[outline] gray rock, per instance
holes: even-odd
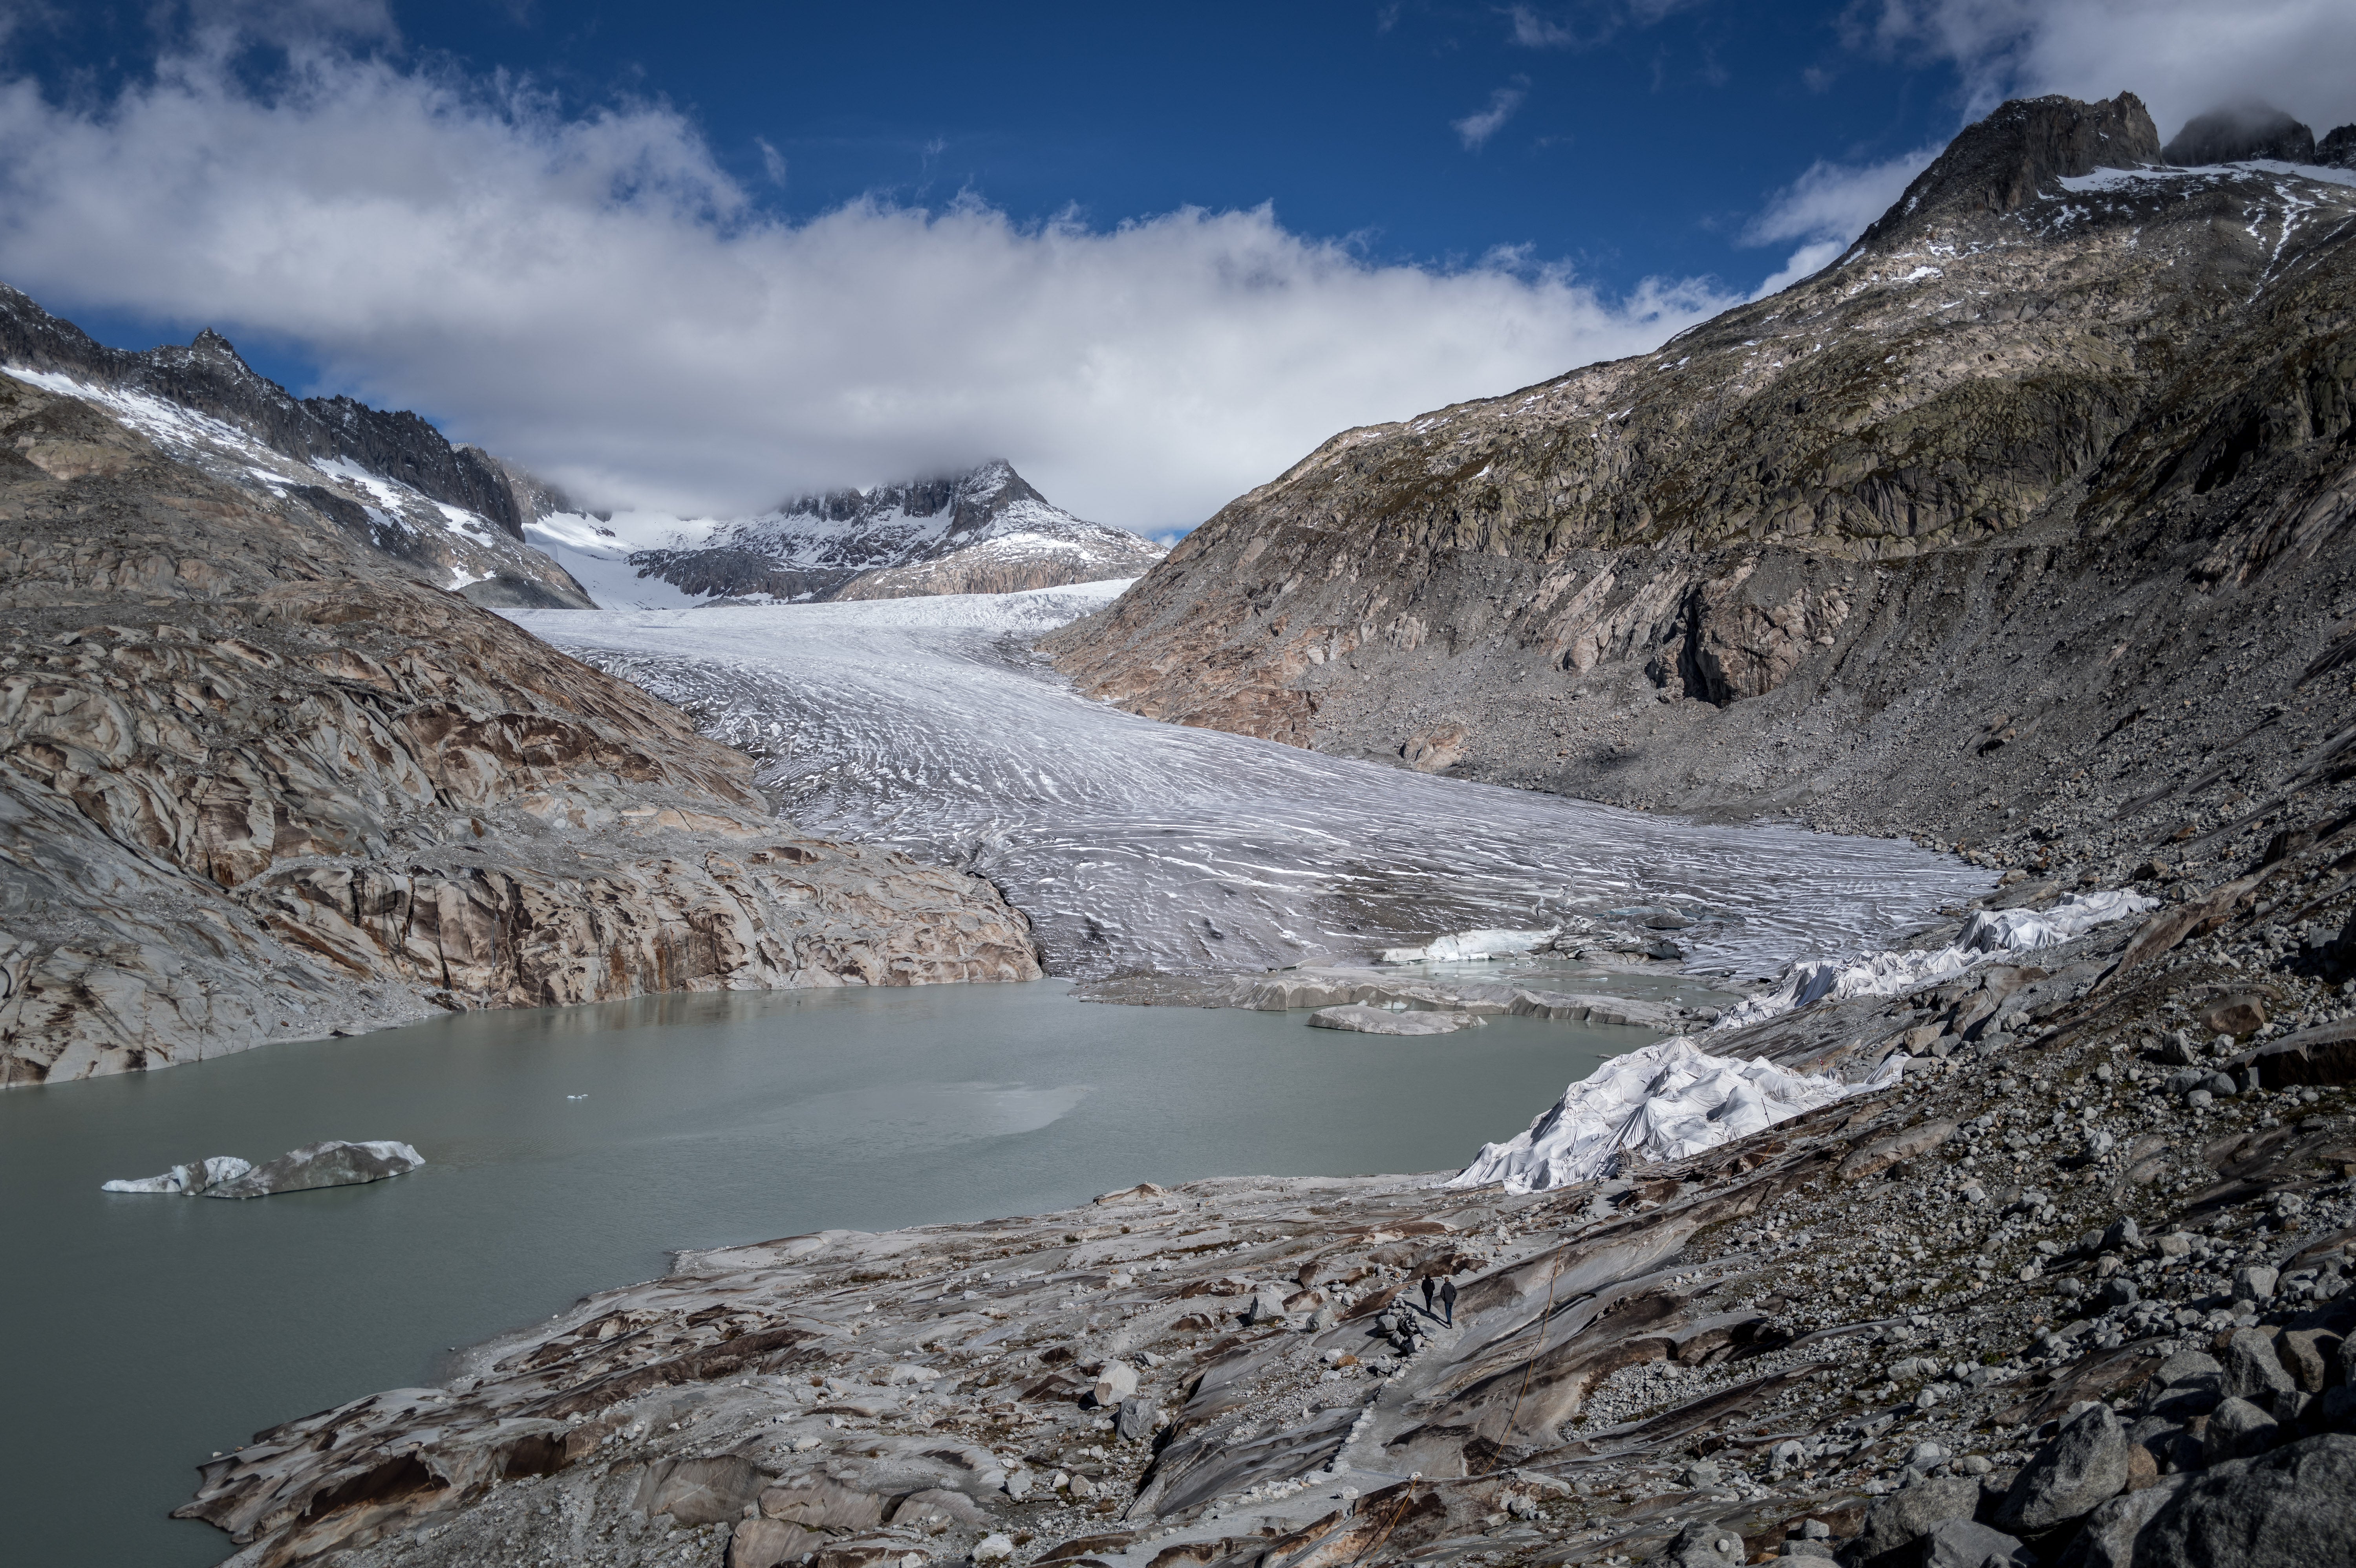
[[[1451,1010],[1393,1012],[1385,1008],[1355,1004],[1320,1009],[1311,1015],[1306,1023],[1313,1027],[1389,1036],[1421,1036],[1445,1034],[1483,1025],[1485,1021],[1472,1013]]]
[[[2263,1409],[2247,1400],[2229,1396],[2220,1403],[2210,1418],[2203,1436],[2203,1462],[2211,1467],[2226,1461],[2254,1456],[2274,1446],[2281,1434],[2280,1424]]]
[[[2273,1295],[2279,1277],[2277,1269],[2262,1265],[2250,1265],[2236,1270],[2233,1278],[2233,1293],[2237,1298],[2264,1303]]]
[[[1116,1434],[1123,1442],[1139,1442],[1150,1438],[1158,1426],[1160,1415],[1158,1408],[1148,1399],[1142,1396],[1131,1396],[1121,1401],[1116,1421]]]
[[[2123,1490],[2128,1479],[2131,1444],[2111,1407],[2096,1403],[2074,1417],[2021,1468],[1993,1521],[2003,1530],[2023,1531],[2041,1531],[2088,1513]]]
[[[2332,1349],[2337,1349],[2328,1331],[2314,1329],[2286,1330],[2276,1343],[2276,1354],[2297,1388],[2308,1393],[2319,1393],[2329,1387]]]
[[[1919,1541],[1942,1520],[1971,1518],[1980,1504],[1981,1484],[1973,1477],[1951,1477],[1923,1480],[1880,1498],[1869,1507],[1856,1544],[1859,1559],[1871,1561]]]
[[[2145,1526],[2171,1501],[2190,1480],[2187,1477],[2164,1477],[2153,1486],[2113,1498],[2088,1516],[2072,1549],[2079,1554],[2074,1568],[2134,1568],[2136,1538]]]
[[[2123,1273],[2113,1275],[2101,1288],[2096,1296],[2097,1301],[2105,1308],[2122,1307],[2133,1305],[2139,1299],[2139,1292],[2134,1282]]]
[[[1837,1561],[1835,1550],[1829,1541],[1803,1537],[1788,1538],[1780,1544],[1779,1555],[1785,1558],[1803,1558],[1826,1563]]]
[[[2222,1372],[2222,1363],[2213,1357],[2199,1351],[2179,1350],[2167,1357],[2154,1373],[2154,1380],[2165,1388],[2202,1374],[2218,1374]]]
[[[1725,1526],[1708,1523],[1688,1524],[1667,1546],[1659,1561],[1669,1568],[1737,1568],[1747,1560],[1740,1533]]]
[[[2356,1563],[2356,1436],[2328,1434],[2289,1445],[2254,1459],[2230,1462],[2190,1481],[2135,1537],[2135,1568],[2306,1568]]]
[[[2227,1396],[2269,1405],[2276,1395],[2292,1391],[2297,1384],[2284,1366],[2272,1338],[2257,1330],[2245,1328],[2233,1333],[2224,1352],[2222,1389]]]
[[[1954,1518],[1939,1521],[1922,1539],[1921,1562],[1923,1568],[2036,1568],[2036,1560],[2021,1541],[1966,1518]]]

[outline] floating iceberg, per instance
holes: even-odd
[[[146,1178],[109,1180],[102,1185],[102,1191],[121,1193],[199,1195],[210,1187],[241,1176],[253,1168],[250,1162],[234,1156],[214,1156],[197,1162],[176,1165],[162,1175]]]
[[[1728,1010],[1715,1027],[1725,1029],[1752,1024],[1822,1000],[1867,995],[1894,996],[1959,976],[1973,966],[2002,953],[2033,950],[2068,941],[2099,925],[2156,908],[2158,900],[2116,889],[2071,897],[2045,911],[2017,909],[1976,912],[1964,929],[1955,945],[1933,950],[1885,951],[1859,959],[1794,962],[1787,967],[1775,988]]]
[[[1500,1183],[1515,1195],[1560,1187],[1612,1174],[1626,1155],[1645,1160],[1676,1159],[1751,1134],[1790,1117],[1896,1081],[1906,1058],[1894,1057],[1869,1080],[1850,1085],[1835,1077],[1788,1073],[1760,1058],[1749,1062],[1709,1055],[1680,1036],[1613,1058],[1576,1084],[1514,1141],[1490,1144],[1446,1187],[1474,1187]]]
[[[383,1141],[360,1143],[328,1141],[300,1147],[259,1166],[234,1156],[216,1156],[176,1166],[161,1176],[146,1178],[109,1180],[101,1190],[120,1193],[171,1194],[225,1198],[245,1198],[330,1187],[364,1184],[408,1173],[426,1163],[414,1148],[404,1143]]]

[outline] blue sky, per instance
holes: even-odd
[[[2018,91],[2142,91],[2168,131],[2219,96],[2262,89],[2319,126],[2352,117],[2345,0],[2254,0],[2231,13],[2184,0],[1877,0],[1772,5],[1707,0],[1603,0],[1590,5],[755,5],[262,0],[62,7],[0,1],[6,91],[0,120],[0,274],[110,341],[138,347],[216,324],[289,385],[409,405],[607,501],[685,511],[741,510],[800,485],[867,482],[1002,451],[1068,505],[1133,527],[1182,528],[1341,428],[1513,386],[1655,342],[1703,315],[1829,258],[1965,120]]]

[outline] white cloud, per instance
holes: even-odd
[[[411,406],[603,503],[692,512],[744,510],[803,488],[871,482],[1001,453],[1080,514],[1152,531],[1191,525],[1339,430],[1527,383],[1601,358],[1641,351],[1728,303],[1700,285],[1651,285],[1621,301],[1509,254],[1453,270],[1371,263],[1343,244],[1289,232],[1269,211],[1177,211],[1096,231],[1069,220],[1029,228],[974,199],[930,211],[859,201],[795,224],[766,217],[722,170],[691,123],[659,105],[567,115],[525,91],[312,51],[263,99],[204,62],[166,61],[153,83],[101,106],[53,103],[31,82],[0,83],[0,274],[62,313],[105,307],[296,345],[322,364],[327,385],[389,405]]]
[[[2133,91],[2147,102],[2164,141],[2193,116],[2225,102],[2270,102],[2322,131],[2356,120],[2356,5],[2347,0],[1880,0],[1877,7],[1853,15],[1859,38],[1895,51],[1953,60],[1962,73],[1971,118],[2008,97],[2058,92],[2087,100]]]
[[[1451,123],[1467,151],[1479,150],[1512,116],[1526,96],[1525,91],[1516,87],[1501,87],[1493,91],[1487,107]]]
[[[1764,245],[1800,242],[1783,267],[1763,283],[1754,297],[1771,294],[1814,273],[1838,257],[1859,233],[1898,199],[1909,184],[1942,150],[1933,145],[1872,164],[1852,165],[1819,161],[1772,199],[1765,209],[1747,225],[1740,237],[1743,244]]]

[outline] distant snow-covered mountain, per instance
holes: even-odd
[[[724,522],[678,525],[668,538],[634,549],[632,534],[645,539],[646,521],[555,513],[526,527],[579,575],[588,573],[600,602],[803,602],[1033,589],[1135,576],[1153,565],[1164,551],[1133,532],[1082,520],[1047,501],[1004,460],[991,460],[964,474],[798,498],[757,517]],[[567,553],[626,561],[637,587]]]

